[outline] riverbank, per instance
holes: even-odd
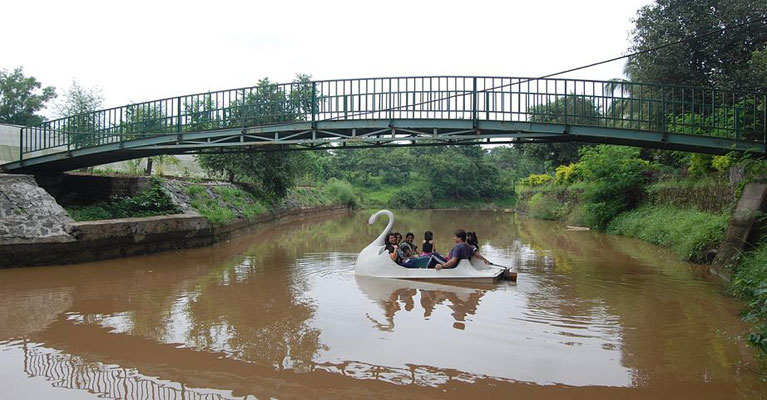
[[[571,225],[587,226],[614,234],[636,238],[672,249],[679,259],[709,265],[711,273],[721,278],[729,293],[745,302],[744,318],[754,329],[747,340],[759,349],[762,358],[767,360],[767,249],[762,222],[764,213],[767,209],[767,185],[755,182],[750,183],[733,181],[722,173],[701,177],[658,176],[656,166],[634,157],[606,153],[612,149],[599,149],[587,154],[586,161],[558,168],[556,176],[532,176],[516,189],[520,199],[515,210],[536,218],[564,221]],[[567,179],[564,173],[566,168],[575,173],[576,179]]]
[[[188,182],[179,180],[151,179],[135,177],[114,177],[110,182],[121,182],[114,187],[134,188],[133,196],[117,196],[107,194],[108,200],[101,200],[89,206],[81,204],[68,210],[76,210],[81,221],[74,220],[54,197],[37,185],[33,177],[18,175],[0,175],[0,184],[3,188],[2,221],[0,232],[0,268],[39,265],[68,264],[210,245],[238,236],[261,224],[297,218],[312,214],[344,212],[350,207],[333,188],[294,188],[283,202],[267,206],[255,196],[250,188],[219,182]],[[146,217],[94,219],[109,214],[111,207],[124,213],[171,210],[171,215],[152,215]],[[88,181],[88,177],[80,175],[76,179]],[[115,202],[124,207],[112,206]],[[106,178],[98,177],[101,183]]]

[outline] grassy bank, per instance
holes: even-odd
[[[754,328],[749,337],[749,342],[761,351],[762,358],[767,365],[767,242],[763,241],[757,248],[744,254],[736,270],[731,283],[731,290],[734,295],[746,302],[747,308],[743,319],[752,324]]]
[[[120,197],[114,196],[105,201],[90,204],[84,203],[73,197],[62,199],[61,203],[71,218],[77,221],[89,221],[96,220],[154,216],[180,213],[181,209],[177,206],[163,189],[158,179],[151,179],[149,188],[140,192],[133,196]]]
[[[419,173],[411,172],[407,179],[394,183],[388,182],[381,177],[373,176],[362,182],[353,185],[353,190],[357,195],[362,206],[372,208],[400,208],[423,209],[446,208],[486,209],[496,209],[513,208],[516,203],[516,197],[513,193],[504,195],[502,194],[492,198],[463,198],[435,197],[431,194],[429,182]]]
[[[692,208],[685,209],[669,205],[659,205],[645,204],[633,210],[620,214],[608,224],[607,232],[620,235],[636,238],[672,249],[680,259],[696,262],[702,262],[711,261],[706,256],[709,251],[716,248],[723,239],[730,216],[727,212],[714,213],[702,211]]]
[[[266,213],[288,208],[297,208],[336,205],[358,206],[358,199],[351,185],[345,182],[332,179],[322,186],[309,186],[295,187],[289,190],[286,197],[276,202],[267,200],[256,188],[246,185],[239,185],[217,182],[191,182],[158,178],[151,178],[150,187],[132,196],[120,197],[114,196],[105,201],[90,203],[78,202],[76,198],[62,199],[61,204],[75,221],[84,221],[167,215],[181,213],[187,206],[193,208],[216,225],[226,224],[238,219],[252,219]]]

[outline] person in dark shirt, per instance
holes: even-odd
[[[456,245],[451,250],[447,262],[443,263],[439,263],[435,265],[435,269],[439,270],[445,268],[443,269],[455,268],[462,259],[470,259],[473,255],[473,250],[470,246],[466,244],[466,232],[462,229],[458,229],[455,234],[454,238]]]

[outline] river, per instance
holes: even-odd
[[[510,266],[519,272],[518,282],[448,284],[356,278],[353,271],[357,253],[381,232],[386,222],[367,226],[368,210],[266,226],[230,242],[212,247],[76,265],[0,270],[0,397],[12,399],[75,399],[98,398],[163,399],[298,398],[467,398],[473,396],[500,398],[759,398],[767,393],[767,383],[760,381],[752,350],[744,344],[748,329],[739,317],[740,305],[707,276],[703,267],[678,261],[670,251],[635,240],[589,231],[568,231],[563,224],[530,219],[507,213],[471,211],[396,211],[395,231],[415,233],[419,242],[425,230],[434,231],[437,250],[447,253],[455,228],[477,231],[483,255],[497,263]]]

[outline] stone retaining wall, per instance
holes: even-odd
[[[37,185],[34,178],[28,175],[0,175],[0,268],[37,265],[68,264],[152,253],[162,251],[206,246],[229,240],[262,224],[278,220],[302,218],[309,214],[345,212],[349,209],[343,206],[328,206],[308,208],[289,208],[265,214],[253,219],[240,219],[222,226],[213,226],[205,217],[192,213],[162,216],[79,222],[74,222],[50,194]],[[115,195],[123,196],[137,193],[150,183],[143,177],[108,177],[71,174],[57,177],[39,178],[60,195],[66,195],[66,191],[77,190],[100,198]]]

